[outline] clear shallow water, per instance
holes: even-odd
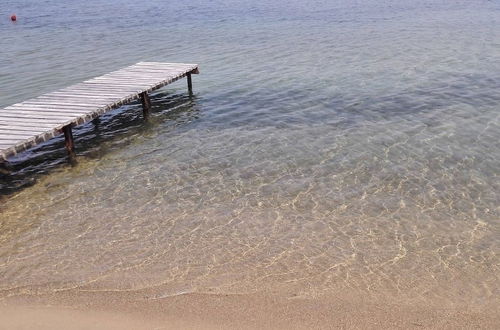
[[[77,130],[78,166],[67,166],[61,138],[13,159],[2,178],[0,226],[0,296],[75,288],[86,290],[149,290],[152,298],[184,292],[273,292],[284,296],[330,294],[343,291],[432,302],[481,306],[498,302],[500,232],[499,211],[500,3],[496,1],[458,2],[423,1],[297,2],[176,2],[88,1],[85,5],[51,1],[7,1],[0,25],[0,107],[12,104],[142,60],[200,62],[202,74],[194,77],[195,97],[187,96],[185,81],[166,87],[153,97],[155,112],[150,123],[143,123],[139,104],[132,104],[103,117],[98,127],[88,124]],[[14,11],[20,19],[15,25],[6,19]]]

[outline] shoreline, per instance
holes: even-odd
[[[87,327],[95,329],[249,329],[325,329],[348,328],[395,328],[436,329],[475,328],[493,329],[500,324],[500,315],[494,303],[479,310],[470,310],[461,305],[454,308],[440,308],[433,304],[425,304],[373,301],[360,297],[345,295],[310,298],[289,298],[260,294],[206,294],[192,293],[157,299],[138,299],[137,293],[123,292],[81,292],[72,290],[48,295],[32,296],[17,296],[5,298],[0,305],[0,324],[7,328],[26,329],[81,329]]]

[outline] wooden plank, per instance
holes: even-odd
[[[147,75],[151,73],[154,74],[163,74],[163,75],[167,74],[169,75],[176,72],[183,72],[186,70],[177,68],[167,69],[161,69],[156,67],[148,68],[132,67],[130,67],[126,69],[116,73],[124,73],[122,74],[131,73],[138,73]],[[114,73],[109,73],[112,74]]]
[[[42,103],[40,104],[53,103],[65,104],[69,101],[72,105],[75,100],[75,104],[84,104],[84,105],[88,104],[92,105],[97,102],[98,103],[102,103],[106,104],[106,100],[116,100],[116,98],[111,98],[107,99],[103,100],[100,100],[96,98],[83,98],[76,96],[70,95],[64,96],[46,95],[48,96],[43,96],[36,98],[37,102]],[[86,102],[86,103],[82,103],[82,102]]]
[[[112,91],[116,93],[128,93],[132,91],[133,92],[134,90],[125,89],[118,86],[104,84],[102,85],[83,83],[78,86],[75,86],[70,89],[64,89],[59,91],[65,92],[82,91],[89,93],[93,93],[103,91],[105,92]]]
[[[97,79],[93,80],[95,81],[104,82],[109,83],[107,82],[115,83],[115,82],[123,85],[124,84],[135,85],[144,86],[144,85],[148,86],[152,86],[156,85],[159,81],[163,81],[165,79],[158,79],[154,82],[153,79],[143,78],[133,78],[125,76],[114,76],[112,77],[104,77]]]
[[[196,64],[176,63],[172,63],[152,62],[140,62],[136,64],[131,67],[146,67],[167,68],[179,68],[186,69],[192,67],[197,67],[197,65]]]
[[[93,88],[104,88],[112,86],[114,88],[120,88],[120,90],[126,91],[130,91],[130,90],[139,92],[141,91],[140,86],[136,85],[130,85],[130,83],[125,84],[121,84],[111,85],[108,82],[89,80],[84,82],[85,86]]]
[[[116,84],[118,85],[111,85],[114,87],[124,88],[135,89],[140,93],[141,89],[142,84],[133,84],[130,82],[125,83],[121,82]],[[96,79],[97,80],[89,80],[84,83],[88,86],[99,87],[111,86],[108,82],[109,81],[104,81]]]
[[[21,118],[21,117],[28,118],[60,118],[65,117],[70,118],[74,118],[85,114],[85,112],[51,112],[47,111],[42,113],[35,111],[3,111],[0,113],[0,117],[9,117],[13,116],[15,119],[16,117]]]
[[[8,125],[4,125],[0,124],[0,133],[2,132],[6,133],[9,132],[13,132],[27,131],[31,132],[46,131],[47,129],[43,127],[29,127],[22,125],[23,126],[11,125],[13,124]]]
[[[94,78],[93,79],[113,77],[120,77],[127,76],[131,79],[139,78],[146,79],[165,79],[169,77],[185,73],[186,71],[182,69],[157,70],[147,70],[131,69],[131,70],[113,73]]]
[[[74,107],[52,106],[43,106],[40,105],[36,106],[20,106],[5,108],[4,110],[0,110],[0,115],[4,111],[21,111],[42,112],[65,112],[69,113],[80,112],[89,112],[89,108],[87,107]]]
[[[130,71],[125,73],[119,73],[107,76],[102,76],[105,77],[119,77],[128,76],[132,79],[133,78],[156,79],[166,79],[180,75],[182,75],[186,73],[186,71],[182,70],[169,70],[168,72],[154,71],[145,72],[141,72],[138,70],[132,70]]]
[[[25,103],[34,106],[44,106],[42,105],[51,106],[58,106],[56,105],[65,106],[69,106],[73,105],[84,106],[91,108],[96,108],[105,107],[108,105],[104,103],[95,103],[85,102],[87,103],[79,102],[72,102],[69,100],[46,99],[44,99],[37,102],[29,103]]]
[[[88,109],[96,109],[96,107],[91,108],[87,107],[69,107],[49,105],[25,105],[21,106],[10,107],[0,110],[0,115],[3,113],[20,111],[41,112],[39,113],[50,112],[87,112],[92,111]]]
[[[27,141],[40,140],[38,136],[39,134],[35,135],[26,135],[22,136],[20,135],[16,136],[10,135],[12,136],[1,136],[0,134],[0,142],[5,144],[9,144],[13,145]]]
[[[7,149],[11,148],[12,144],[10,143],[0,143],[0,149],[9,150]]]
[[[56,109],[60,108],[69,109],[89,109],[89,107],[90,106],[85,106],[70,104],[71,105],[63,104],[65,105],[51,104],[43,104],[39,102],[24,102],[26,103],[21,103],[12,105],[5,108],[3,109],[13,109],[34,108],[32,109],[40,108],[40,110],[42,110],[46,108],[52,108]],[[94,109],[96,107],[92,106],[90,109]],[[0,112],[2,111],[1,109]]]
[[[88,103],[83,103],[83,101],[87,102],[92,100],[79,100],[76,102],[72,102],[71,99],[67,98],[47,97],[39,97],[30,101],[24,102],[24,104],[39,105],[67,105],[94,106],[94,104]]]
[[[35,136],[46,132],[50,132],[50,130],[45,129],[41,128],[35,129],[37,128],[28,128],[21,126],[10,126],[9,129],[1,128],[0,129],[0,134],[7,135],[7,134],[16,135],[30,134],[31,136]]]
[[[36,122],[22,122],[22,123],[11,121],[10,120],[8,124],[6,123],[2,123],[2,121],[0,121],[0,127],[11,126],[19,126],[37,128],[45,128],[47,129],[54,128],[54,124],[50,123]]]
[[[121,99],[114,97],[116,98],[106,98],[108,99],[100,98],[93,98],[71,97],[68,96],[64,97],[49,96],[51,97],[44,98],[39,100],[39,105],[48,104],[57,104],[68,105],[75,104],[89,106],[105,106],[109,104],[112,104],[119,101]]]
[[[23,143],[24,141],[24,140],[33,138],[34,137],[30,137],[25,139],[22,138],[18,139],[4,139],[1,137],[0,136],[0,140],[3,144],[8,145],[15,145],[19,143]]]
[[[147,79],[151,80],[164,79],[168,78],[165,72],[158,71],[156,72],[148,72],[132,71],[128,71],[126,72],[122,72],[113,74],[105,75],[102,76],[94,79],[104,78],[125,77],[131,79]],[[168,73],[169,76],[174,75],[181,74],[184,72],[181,70],[173,70]],[[154,80],[153,83],[155,82]]]
[[[66,116],[63,118],[52,117],[52,116],[43,117],[43,114],[31,114],[33,115],[19,114],[17,117],[15,114],[9,113],[5,113],[7,114],[0,114],[0,121],[7,122],[12,122],[17,120],[17,119],[21,120],[22,119],[31,119],[31,122],[46,121],[53,122],[57,123],[62,121],[61,120],[65,121],[76,118],[75,116]]]
[[[139,93],[144,89],[143,85],[132,84],[128,83],[120,83],[116,82],[113,86],[118,87],[125,88],[128,90]],[[86,84],[90,85],[99,86],[109,85],[109,81],[87,81]]]
[[[111,76],[118,75],[124,75],[128,74],[131,76],[139,76],[141,75],[145,77],[163,75],[163,77],[168,77],[168,76],[177,72],[183,72],[186,70],[179,68],[160,69],[156,68],[146,68],[144,69],[132,67],[121,71],[113,72],[100,76],[101,77]]]
[[[156,84],[148,80],[133,80],[126,78],[115,78],[112,77],[108,78],[100,78],[93,81],[96,82],[102,82],[110,84],[117,84],[117,85],[126,87],[127,86],[134,87],[136,86],[140,88],[141,88],[153,86]]]
[[[35,125],[42,124],[50,124],[54,125],[51,127],[57,127],[71,121],[73,120],[62,121],[53,119],[49,119],[45,118],[45,119],[23,118],[18,118],[4,117],[0,116],[0,122],[19,123],[27,123]]]
[[[45,95],[66,95],[68,94],[78,96],[80,95],[93,97],[106,96],[107,93],[108,95],[114,97],[124,96],[132,92],[125,91],[122,89],[118,89],[118,87],[115,87],[114,91],[104,90],[100,88],[92,87],[94,88],[88,88],[88,86],[86,90],[81,90],[81,86],[80,89],[62,90]]]
[[[103,91],[84,92],[76,91],[65,91],[63,92],[56,92],[48,94],[46,95],[51,96],[72,96],[82,98],[96,99],[99,98],[99,99],[104,98],[108,99],[109,98],[115,98],[123,96],[127,95],[126,94],[122,92],[122,93],[117,92],[112,94],[109,94]]]
[[[69,91],[65,91],[57,92],[49,94],[50,95],[55,95],[53,96],[60,95],[64,96],[67,95],[73,95],[81,97],[97,98],[100,97],[111,97],[116,98],[123,97],[127,96],[127,93],[117,91],[112,93],[111,92],[99,90],[100,91],[86,91],[76,90],[73,90]]]
[[[14,139],[26,139],[31,138],[41,133],[43,132],[40,132],[36,134],[32,134],[25,132],[18,132],[17,134],[13,134],[10,132],[6,132],[0,131],[0,140],[4,140],[9,139],[7,140]]]
[[[109,92],[107,91],[118,93],[130,93],[136,91],[135,89],[129,89],[117,86],[105,84],[100,84],[102,85],[94,84],[82,83],[77,86],[75,86],[61,90],[59,90],[64,92],[73,91],[82,91],[90,93],[94,93],[97,92],[102,91]]]
[[[118,79],[120,78],[125,79],[129,81],[140,80],[147,80],[151,82],[153,84],[157,82],[157,80],[160,80],[168,78],[165,75],[161,77],[153,79],[148,77],[144,75],[138,75],[136,76],[131,74],[127,75],[115,74],[117,75],[113,75],[103,76],[97,77],[89,81],[97,81],[113,79]]]
[[[26,108],[39,109],[42,111],[45,109],[51,108],[56,109],[85,109],[88,111],[97,108],[93,105],[91,106],[87,105],[65,104],[60,104],[54,103],[50,104],[37,102],[27,102],[23,103],[15,104],[3,109],[21,109]]]

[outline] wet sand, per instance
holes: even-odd
[[[139,292],[78,292],[70,291],[38,296],[17,296],[4,300],[0,309],[0,329],[176,329],[335,329],[340,328],[413,329],[496,329],[500,323],[500,315],[496,306],[485,306],[480,310],[470,310],[465,307],[442,308],[431,304],[407,304],[399,302],[370,301],[362,298],[344,295],[303,299],[260,295],[187,294],[171,297],[151,300],[139,299]]]

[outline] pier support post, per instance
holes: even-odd
[[[192,80],[191,73],[187,73],[187,80],[188,90],[191,95],[192,93]]]
[[[143,112],[144,118],[148,118],[151,108],[151,104],[149,96],[147,92],[144,92],[140,94],[143,110]]]
[[[64,133],[65,141],[65,146],[69,156],[72,160],[75,156],[74,149],[74,142],[71,125],[67,125],[62,128]]]

